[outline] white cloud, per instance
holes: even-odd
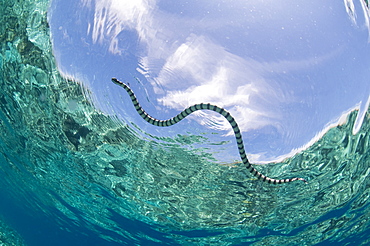
[[[341,48],[319,57],[314,57],[302,60],[286,60],[270,62],[259,62],[249,58],[243,58],[229,52],[207,37],[191,34],[168,58],[156,78],[152,79],[154,90],[159,96],[158,101],[163,105],[180,111],[187,107],[197,103],[211,103],[226,109],[233,115],[243,132],[260,128],[270,125],[281,131],[285,127],[280,125],[286,115],[281,111],[287,104],[298,100],[293,89],[291,89],[292,85],[282,84],[270,78],[272,73],[275,79],[277,74],[284,74],[294,71],[299,71],[321,65],[332,58],[340,52]],[[202,117],[194,117],[198,122],[218,130],[227,130],[229,135],[232,134],[230,126],[222,116],[204,111],[194,114]]]
[[[149,27],[152,19],[151,12],[155,5],[155,0],[137,0],[133,1],[127,0],[105,0],[95,1],[95,4],[91,4],[93,0],[84,0],[83,5],[90,8],[95,5],[94,15],[94,22],[92,26],[88,28],[88,32],[91,32],[92,38],[94,43],[96,42],[103,43],[106,39],[110,44],[109,51],[115,54],[119,54],[122,52],[118,47],[118,41],[117,37],[120,32],[124,30],[133,30],[137,31],[139,37],[145,40],[146,33],[148,29],[142,27]]]
[[[158,93],[165,87],[164,96],[158,99],[159,102],[166,106],[180,110],[196,103],[211,103],[227,109],[236,119],[239,125],[244,132],[252,129],[257,129],[272,123],[274,119],[279,118],[280,114],[274,105],[280,100],[279,89],[272,87],[263,76],[262,65],[252,60],[248,61],[230,53],[204,36],[191,35],[184,44],[180,45],[178,49],[168,59],[155,81],[162,86],[155,88]],[[218,129],[231,130],[230,126],[221,116],[202,112],[202,117],[197,119],[200,123],[211,126]],[[213,125],[211,122],[217,122]]]

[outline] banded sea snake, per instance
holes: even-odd
[[[134,106],[136,110],[143,119],[147,122],[153,125],[161,127],[167,127],[176,124],[192,113],[199,110],[209,110],[214,111],[222,115],[230,124],[234,132],[235,137],[240,156],[243,163],[251,174],[265,182],[274,184],[278,184],[292,182],[298,180],[300,180],[306,183],[308,182],[302,178],[278,179],[269,178],[256,170],[249,161],[246,154],[243,142],[241,133],[237,123],[233,117],[231,116],[229,112],[222,108],[208,103],[206,104],[204,103],[196,104],[187,108],[172,118],[167,120],[159,120],[147,114],[144,110],[140,105],[134,93],[129,86],[115,78],[112,78],[112,82],[124,88],[129,95]]]

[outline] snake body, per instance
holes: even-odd
[[[241,132],[236,121],[227,110],[212,104],[208,103],[202,103],[193,105],[187,108],[172,118],[167,120],[159,120],[147,114],[144,110],[140,105],[134,93],[129,86],[115,78],[112,78],[112,82],[124,88],[130,97],[133,104],[136,110],[143,119],[147,122],[153,125],[161,127],[167,127],[176,124],[192,113],[199,110],[211,110],[216,112],[222,115],[230,124],[233,130],[236,140],[237,145],[241,159],[243,163],[250,173],[256,177],[264,182],[275,184],[278,184],[292,182],[298,180],[300,180],[306,183],[308,182],[302,178],[278,179],[269,178],[256,170],[249,161],[246,154],[242,138]]]

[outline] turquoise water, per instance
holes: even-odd
[[[0,245],[212,245],[366,245],[370,242],[369,217],[369,138],[370,118],[368,110],[360,130],[355,136],[351,133],[358,111],[351,112],[345,124],[332,129],[311,147],[282,163],[256,167],[262,172],[272,177],[301,176],[310,182],[306,185],[300,182],[277,186],[266,184],[254,179],[242,165],[218,165],[206,151],[187,147],[206,140],[200,136],[179,136],[166,144],[142,139],[130,128],[96,110],[86,99],[87,92],[76,82],[61,78],[53,57],[47,20],[48,1],[0,1],[0,41],[1,45],[0,62],[0,82],[2,90],[0,97],[1,150],[0,161]]]

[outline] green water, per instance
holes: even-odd
[[[369,140],[370,116],[368,111],[360,131],[355,136],[351,133],[358,112],[352,112],[344,125],[332,129],[320,140],[307,150],[282,163],[256,167],[270,177],[304,177],[310,182],[306,185],[300,182],[276,186],[263,183],[255,179],[240,165],[219,165],[206,153],[184,147],[181,143],[196,143],[203,140],[196,136],[180,136],[171,144],[162,145],[152,140],[144,140],[128,127],[96,110],[86,99],[87,92],[76,82],[62,78],[57,69],[52,53],[47,18],[48,1],[2,0],[0,4],[0,70],[0,125],[1,149],[0,160],[1,194],[11,202],[1,204],[0,227],[0,245],[19,245],[24,241],[29,245],[34,245],[21,227],[26,217],[16,217],[17,211],[7,212],[13,205],[34,218],[44,218],[64,232],[97,236],[110,246],[112,242],[134,244],[160,244],[239,245],[246,242],[255,245],[312,245],[322,243],[332,243],[336,245],[367,245],[369,241],[369,175],[370,171]],[[37,238],[47,237],[40,228]]]

